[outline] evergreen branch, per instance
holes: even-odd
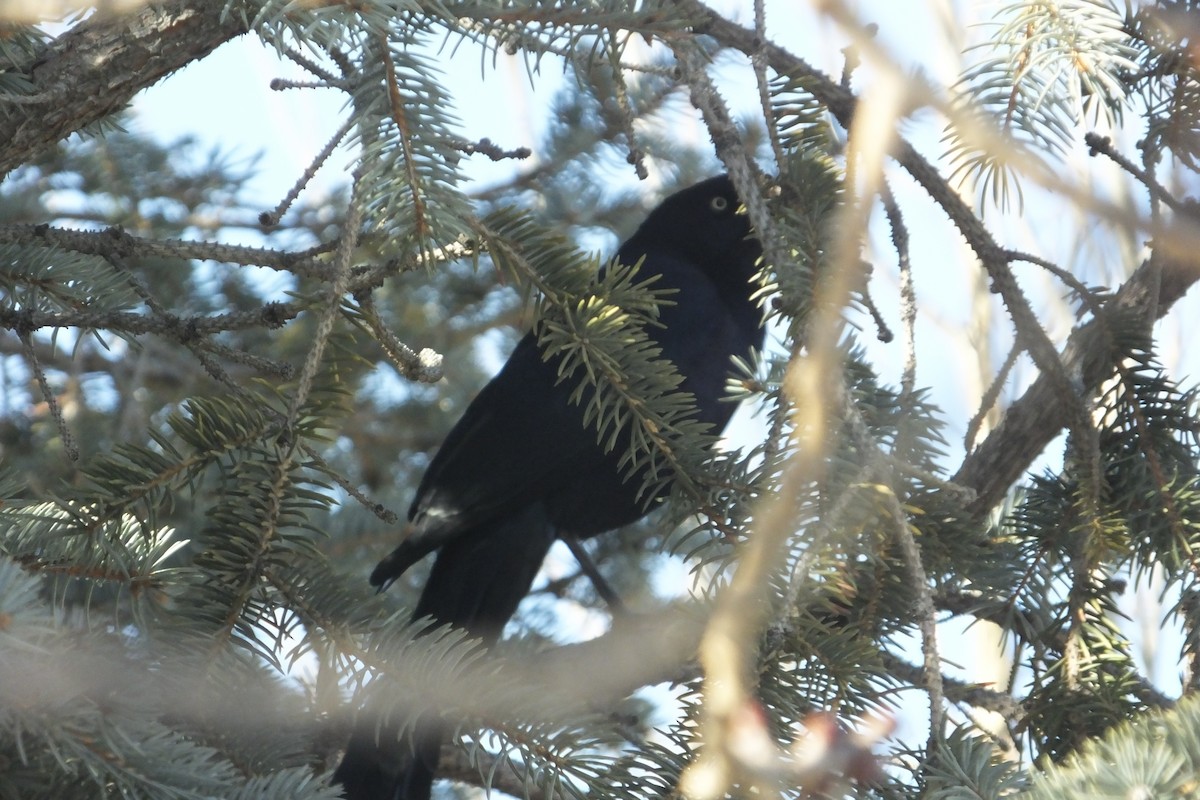
[[[44,797],[107,796],[199,800],[216,797],[262,800],[269,798],[332,798],[311,780],[311,770],[305,766],[309,785],[276,794],[251,780],[252,793],[237,793],[251,774],[296,775],[291,765],[251,758],[253,769],[234,767],[236,760],[252,754],[231,752],[237,740],[285,742],[300,720],[282,709],[296,706],[294,693],[261,671],[231,675],[231,691],[213,692],[212,675],[194,663],[194,651],[183,653],[153,636],[153,656],[122,645],[102,621],[86,631],[66,625],[62,609],[47,601],[44,582],[23,572],[10,561],[0,558],[0,633],[6,656],[0,660],[0,704],[6,709],[2,733],[5,751],[12,754],[3,773],[6,790],[21,786],[20,795]],[[270,747],[254,746],[259,757]],[[220,722],[219,731],[213,732],[213,720]]]
[[[1150,425],[1142,407],[1138,404],[1139,395],[1131,370],[1127,364],[1118,361],[1116,371],[1123,385],[1125,396],[1129,398],[1128,411],[1134,422],[1138,448],[1145,456],[1157,495],[1161,499],[1169,525],[1177,540],[1182,543],[1189,557],[1189,563],[1194,577],[1200,581],[1200,554],[1195,553],[1189,545],[1189,526],[1180,511],[1165,464],[1166,460],[1155,445]]]
[[[968,593],[940,590],[934,596],[936,606],[956,616],[970,616],[993,623],[1003,630],[1010,631],[1018,637],[1027,638],[1028,624],[1015,625],[1010,614],[999,609],[995,603],[984,602],[982,597]],[[1134,688],[1134,693],[1138,701],[1149,707],[1163,709],[1175,707],[1177,701],[1156,688],[1146,677],[1138,675]],[[1043,632],[1048,634],[1046,640],[1035,644],[1062,652],[1067,648],[1066,638],[1059,632]],[[1017,608],[1018,615],[1024,621],[1034,617],[1027,610]],[[1102,669],[1111,669],[1111,665],[1102,665]],[[1010,602],[1015,606],[1015,598]]]
[[[970,510],[981,515],[994,506],[1035,456],[1064,425],[1083,433],[1090,425],[1069,375],[1078,375],[1073,350],[1060,359],[1017,285],[1002,251],[984,225],[931,164],[903,139],[896,140],[893,156],[945,211],[981,261],[1005,302],[1019,336],[1041,373],[1030,393],[1037,389],[1037,405],[1025,405],[1028,414],[1005,428],[1003,423],[964,462],[953,482],[975,489],[978,497]],[[778,74],[803,76],[809,89],[845,127],[850,127],[858,104],[852,93],[782,47],[768,41],[760,41],[753,31],[726,19],[696,0],[676,0],[676,5],[699,19],[697,29],[750,56],[760,49],[766,53],[768,62]],[[1179,293],[1157,311],[1162,314],[1200,274],[1187,278],[1182,273],[1175,277],[1186,282],[1173,288]],[[1018,427],[1022,429],[1016,439],[1008,438]],[[1099,380],[1086,382],[1087,389],[1096,386]],[[1006,421],[1015,413],[1010,407]],[[1092,438],[1081,434],[1081,442]]]
[[[63,447],[70,461],[79,462],[79,451],[73,435],[64,417],[56,396],[51,388],[32,345],[31,332],[36,329],[32,321],[26,321],[28,315],[22,315],[20,322],[15,328],[21,341],[24,355],[27,363],[37,382],[39,389],[59,432]]]
[[[88,476],[94,484],[118,489],[95,508],[74,511],[88,531],[93,531],[126,515],[139,501],[149,503],[155,492],[180,487],[190,481],[202,470],[251,445],[271,433],[266,418],[253,413],[245,413],[246,409],[213,402],[192,401],[185,407],[192,420],[203,419],[203,436],[190,432],[187,421],[177,414],[168,419],[168,425],[192,445],[193,451],[185,456],[168,451],[175,459],[161,457],[149,448],[130,446],[100,460],[88,470]],[[104,477],[113,466],[120,476],[115,483]],[[246,407],[258,409],[263,405],[249,400]],[[129,480],[131,471],[137,471],[136,480]],[[226,425],[217,424],[218,419],[229,419]]]
[[[1033,776],[1029,800],[1056,800],[1060,798],[1125,797],[1140,793],[1147,796],[1188,798],[1196,795],[1195,775],[1200,768],[1200,745],[1195,732],[1200,724],[1200,704],[1193,695],[1173,709],[1145,715],[1135,720],[1124,721],[1101,737],[1094,738],[1070,758],[1047,764],[1044,771]]]
[[[648,378],[654,378],[653,386],[639,387],[630,382],[619,362],[598,343],[595,329],[587,336],[581,335],[583,326],[609,305],[598,303],[578,303],[579,296],[558,280],[578,279],[581,263],[574,249],[559,239],[540,244],[537,254],[540,265],[559,274],[548,280],[504,235],[517,236],[521,231],[505,231],[505,219],[472,221],[478,236],[485,241],[494,261],[521,275],[537,289],[544,309],[553,309],[553,315],[544,310],[539,313],[539,339],[568,340],[566,377],[583,365],[586,375],[572,401],[582,401],[584,388],[590,386],[609,394],[618,406],[633,417],[628,429],[632,435],[634,456],[628,466],[637,468],[636,456],[644,453],[666,465],[678,486],[702,503],[703,493],[695,482],[696,467],[687,465],[681,447],[683,429],[696,426],[688,418],[690,409],[675,389],[677,381],[673,367],[658,375],[651,370],[655,354],[644,333],[629,331],[633,336],[624,338],[622,348],[625,361],[640,360]],[[611,441],[623,428],[612,424],[618,416],[605,413],[596,415],[597,431],[602,443]],[[607,278],[626,289],[633,265],[621,265],[624,269],[609,268]],[[643,315],[646,309],[625,304],[623,316]],[[594,397],[585,410],[585,420],[591,425],[596,402]],[[647,398],[660,395],[667,404],[661,411]],[[648,480],[661,480],[660,470],[653,467],[653,460]],[[622,319],[608,318],[608,324],[632,325]],[[635,287],[650,296],[653,288],[643,285]],[[634,347],[632,342],[644,343],[642,347]],[[638,305],[648,305],[643,298]]]
[[[901,314],[905,360],[901,381],[901,395],[912,396],[915,390],[916,372],[916,342],[915,331],[917,312],[917,298],[912,272],[909,233],[899,206],[890,187],[885,180],[881,197],[889,224],[893,246],[897,253],[901,304]]]
[[[759,47],[751,57],[751,63],[755,76],[762,118],[766,122],[768,138],[778,171],[782,169],[786,159],[779,132],[778,120],[772,109],[770,86],[767,76],[767,60],[763,50]],[[755,31],[761,41],[765,42],[767,38],[764,0],[754,0],[754,21]]]
[[[539,786],[523,779],[509,758],[495,755],[477,748],[469,754],[462,747],[443,746],[438,765],[438,776],[470,786],[476,786],[489,792],[499,792],[526,800],[552,800],[559,795],[548,794]]]
[[[351,260],[357,243],[362,220],[362,169],[356,169],[353,178],[352,190],[348,212],[334,256],[334,280],[328,291],[326,306],[321,312],[312,346],[305,360],[296,388],[284,417],[284,433],[289,437],[294,435],[302,406],[307,402],[314,378],[321,364],[323,352],[329,341],[339,310],[341,302],[350,280]],[[290,449],[287,456],[288,462],[294,456]]]
[[[170,587],[169,573],[163,562],[185,543],[174,540],[174,532],[168,528],[154,529],[128,512],[109,514],[97,504],[60,502],[8,506],[0,514],[0,545],[11,559],[33,575],[52,579],[49,585],[60,591],[68,584],[60,579],[85,580],[95,589],[104,584],[127,591],[133,601],[150,598],[151,605],[163,599],[159,591]],[[103,547],[91,546],[98,540],[103,540]]]
[[[412,141],[404,100],[401,95],[397,80],[395,64],[391,56],[390,47],[386,34],[380,33],[379,53],[383,60],[386,77],[386,90],[391,116],[399,131],[400,143],[415,215],[413,231],[419,240],[424,240],[429,232],[424,201],[419,189],[420,183],[416,170]],[[419,248],[424,253],[425,247]]]
[[[921,556],[921,550],[913,534],[913,527],[895,490],[885,484],[878,490],[887,509],[892,536],[899,542],[905,566],[917,596],[915,604],[924,660],[920,683],[929,695],[930,711],[930,726],[927,753],[934,753],[939,741],[944,738],[946,723],[944,700],[946,693],[937,637],[937,614],[929,580]],[[855,451],[862,454],[866,460],[864,470],[875,483],[886,482],[889,477],[885,469],[889,459],[872,437],[860,410],[847,395],[842,416]],[[915,399],[910,391],[901,395],[901,401],[910,403]],[[837,500],[844,501],[855,493],[847,491]],[[903,446],[898,438],[895,447],[899,449]],[[890,194],[884,182],[884,196]],[[851,487],[861,481],[856,478]]]
[[[362,317],[366,322],[389,360],[401,375],[413,381],[428,383],[436,383],[443,376],[442,355],[428,348],[424,348],[417,352],[399,340],[388,330],[380,317],[371,292],[360,292],[355,294]]]
[[[311,181],[317,172],[329,157],[337,146],[343,141],[357,122],[354,117],[350,116],[315,156],[292,187],[276,207],[268,212],[263,212],[259,218],[260,224],[265,227],[271,227],[279,224],[282,217],[303,190]],[[275,88],[275,82],[272,82],[272,88]]]
[[[109,565],[81,565],[45,557],[39,554],[15,552],[11,555],[11,559],[29,572],[43,577],[81,579],[101,584],[106,583],[126,585],[134,594],[147,590],[159,590],[168,588],[168,582],[161,577],[149,574],[141,574]]]
[[[248,620],[261,623],[261,618],[247,610],[253,596],[258,590],[269,563],[268,558],[281,536],[285,513],[285,501],[293,482],[290,472],[294,464],[293,459],[294,449],[275,453],[275,458],[266,461],[259,468],[265,475],[258,476],[251,491],[257,490],[260,507],[254,509],[253,528],[243,524],[244,535],[252,538],[249,551],[240,553],[244,558],[234,582],[221,587],[226,605],[224,617],[212,633],[208,649],[208,659],[210,663],[220,656],[239,628],[246,628]],[[290,415],[286,421],[294,425],[295,417]],[[269,658],[273,653],[262,653]]]
[[[793,530],[793,500],[827,471],[826,457],[832,445],[832,421],[845,404],[847,391],[838,348],[840,313],[850,298],[850,263],[857,263],[857,242],[841,237],[832,244],[830,279],[820,283],[801,337],[808,353],[789,362],[785,381],[794,417],[792,433],[794,451],[787,461],[775,491],[762,500],[755,512],[753,533],[740,545],[734,575],[721,591],[701,641],[699,655],[704,674],[701,731],[705,747],[680,778],[679,790],[694,800],[723,796],[734,784],[753,785],[763,778],[764,764],[776,765],[784,757],[779,753],[767,754],[756,748],[754,762],[744,758],[741,720],[757,706],[752,690],[757,654],[756,642],[769,613],[769,576]],[[774,226],[754,182],[754,168],[733,125],[728,110],[708,78],[700,53],[683,43],[673,45],[695,106],[701,111],[720,158],[725,163],[763,245],[766,264],[784,264],[787,251],[777,246]],[[834,231],[861,230],[854,215],[860,210],[847,203],[840,209],[831,227]]]
[[[1006,356],[1004,361],[989,385],[981,396],[978,409],[968,422],[963,437],[964,448],[969,452],[975,447],[977,437],[990,411],[994,408],[1007,381],[1010,373],[1024,349],[1015,341]]]
[[[1001,733],[1002,742],[995,742],[996,734],[985,725],[976,724],[974,730],[969,726],[962,726],[955,729],[942,741],[927,763],[927,779],[922,788],[922,795],[929,800],[950,800],[970,798],[974,800],[1000,800],[1025,796],[1021,793],[1028,788],[1029,774],[1020,764],[1018,751],[1010,736]]]
[[[308,402],[324,351],[334,327],[342,297],[349,281],[350,263],[358,237],[361,220],[361,174],[356,171],[350,204],[334,260],[335,278],[329,288],[329,295],[319,319],[313,341],[282,422],[283,432],[279,446],[258,464],[259,476],[245,488],[247,492],[257,492],[252,524],[242,523],[239,528],[247,532],[239,536],[240,563],[232,582],[228,578],[219,592],[226,611],[211,639],[209,650],[210,660],[220,654],[238,629],[246,626],[247,610],[271,562],[269,558],[282,536],[283,521],[291,512],[286,508],[294,480],[291,474],[294,466],[301,409]],[[262,622],[263,614],[252,613],[250,617]],[[263,655],[269,658],[274,654],[259,648]],[[213,565],[220,569],[220,562]]]
[[[1021,705],[1008,693],[989,689],[982,685],[969,683],[943,675],[941,681],[945,691],[945,697],[952,702],[983,709],[1000,714],[1008,723],[1021,726],[1027,714]],[[881,652],[882,665],[890,673],[916,687],[924,686],[927,682],[926,667],[911,664],[899,657],[885,650]]]
[[[267,302],[259,310],[210,315],[142,314],[119,311],[101,311],[93,312],[84,310],[55,312],[26,309],[0,308],[0,326],[14,331],[25,330],[32,331],[44,328],[76,328],[113,331],[129,334],[157,334],[185,344],[207,335],[230,331],[263,328],[278,328],[298,315],[301,309],[293,303]]]
[[[1040,375],[1021,397],[1010,405],[1001,421],[985,440],[966,457],[953,478],[953,482],[975,488],[978,498],[968,509],[975,515],[983,515],[999,501],[1032,461],[1061,430],[1063,423],[1048,376]],[[1159,251],[1136,269],[1107,304],[1108,313],[1122,316],[1127,314],[1150,323],[1166,314],[1200,277],[1200,269]],[[1112,373],[1113,363],[1110,359],[1109,336],[1104,319],[1094,319],[1073,330],[1063,350],[1063,362],[1085,391],[1093,391]]]
[[[330,245],[321,245],[308,250],[293,252],[215,243],[142,237],[131,234],[116,226],[97,231],[71,230],[45,225],[2,225],[0,229],[0,243],[33,246],[51,246],[74,252],[108,258],[161,258],[211,261],[249,266],[260,266],[291,273],[301,277],[328,279],[330,270],[317,258],[329,250]]]
[[[1191,212],[1187,204],[1178,200],[1164,187],[1158,182],[1150,171],[1142,169],[1114,149],[1110,138],[1091,132],[1085,134],[1084,141],[1089,149],[1089,156],[1103,155],[1133,177],[1149,191],[1152,201],[1161,202],[1173,211],[1185,213]]]
[[[885,491],[885,501],[891,513],[893,533],[900,543],[906,566],[917,592],[916,611],[921,634],[923,661],[921,684],[929,695],[930,711],[930,728],[927,752],[933,752],[937,743],[945,734],[945,709],[943,705],[945,694],[936,630],[937,620],[928,578],[921,561],[921,553],[913,535],[912,528],[894,492]]]
[[[809,534],[809,540],[803,554],[794,564],[788,577],[784,608],[790,609],[796,607],[801,591],[808,582],[812,568],[825,550],[825,546],[849,511],[854,506],[861,500],[860,495],[852,491],[845,491],[840,494],[826,512],[822,514]],[[867,463],[859,468],[850,480],[849,485],[854,486],[865,484],[876,469],[874,463]]]
[[[30,87],[26,96],[40,99],[5,109],[0,105],[0,140],[6,144],[0,154],[0,178],[63,138],[124,108],[136,93],[248,30],[247,18],[224,0],[163,0],[126,15],[94,15],[61,34],[34,63],[25,66]]]

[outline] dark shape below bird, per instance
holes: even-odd
[[[558,382],[558,358],[543,359],[535,335],[530,332],[518,344],[501,371],[481,391],[446,438],[425,473],[409,511],[410,530],[404,541],[373,570],[371,584],[384,588],[425,555],[437,549],[436,559],[413,616],[461,627],[492,645],[530,588],[545,555],[559,534],[586,537],[622,526],[645,516],[656,498],[639,497],[643,476],[627,477],[619,466],[621,445],[605,454],[594,429],[584,426],[582,407],[569,402],[573,381]],[[678,389],[693,396],[696,419],[722,430],[736,407],[723,399],[732,356],[744,357],[763,344],[762,314],[753,299],[760,250],[729,177],[718,175],[666,198],[618,250],[617,261],[630,266],[641,260],[637,281],[660,275],[653,288],[678,290],[659,308],[658,325],[645,330],[684,379]],[[428,800],[444,733],[441,721],[422,719],[415,725],[411,744],[396,744],[394,731],[377,725],[362,713],[335,778],[349,800]]]

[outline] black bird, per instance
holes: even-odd
[[[371,584],[384,588],[425,555],[437,549],[436,561],[412,616],[461,627],[492,645],[528,591],[545,555],[559,534],[586,537],[622,526],[645,515],[656,498],[638,497],[643,482],[637,474],[623,481],[620,446],[605,454],[594,429],[584,426],[582,406],[569,403],[573,380],[558,382],[558,358],[545,360],[532,332],[520,341],[502,369],[481,391],[446,438],[424,474],[409,512],[410,532],[370,575]],[[659,308],[658,325],[645,331],[684,378],[678,389],[693,396],[696,419],[722,430],[736,408],[722,399],[732,356],[746,356],[763,343],[762,313],[753,299],[761,249],[729,178],[718,175],[666,198],[618,250],[617,261],[628,266],[640,263],[638,281],[658,276],[654,288],[678,290]],[[395,746],[395,731],[379,730],[364,712],[334,778],[350,800],[428,800],[444,733],[438,721],[419,720],[409,746]]]

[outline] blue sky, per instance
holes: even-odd
[[[140,95],[134,103],[135,126],[167,142],[187,133],[248,158],[261,152],[252,189],[267,209],[279,201],[307,163],[341,124],[343,98],[333,91],[271,91],[267,85],[275,77],[302,78],[301,72],[247,35]],[[976,278],[959,238],[941,213],[900,175],[893,186],[903,206],[921,211],[908,217],[913,236],[913,261],[923,311],[918,330],[920,383],[933,388],[933,400],[946,411],[951,437],[960,437],[983,386],[974,378],[976,345],[963,333],[983,309],[1003,319],[995,304],[977,305]],[[466,139],[490,138],[504,147],[537,146],[544,123],[544,111],[561,78],[551,60],[532,84],[519,60],[500,55],[497,68],[481,75],[479,57],[467,45],[444,64]],[[958,53],[962,42],[948,43],[943,33],[966,14],[982,21],[984,3],[875,0],[856,4],[864,20],[880,24],[879,43],[905,71],[925,73],[935,85],[949,86],[961,69]],[[1093,240],[1080,242],[1062,201],[1031,188],[1024,213],[1004,216],[991,211],[986,219],[1007,245],[1036,252],[1070,266],[1091,247],[1100,269],[1088,281],[1116,283],[1119,277],[1105,274],[1117,262],[1110,242],[1097,231]],[[811,4],[794,0],[766,0],[768,29],[772,38],[831,74],[840,74],[847,35],[833,23],[818,17]],[[1181,306],[1161,331],[1165,359],[1178,362],[1177,376],[1196,375],[1194,360],[1186,360],[1186,343],[1191,340],[1197,311],[1194,299]],[[874,295],[893,327],[898,327],[894,258],[886,246],[886,227],[877,224],[878,234],[872,241],[876,263]],[[727,66],[719,73],[728,100],[737,108],[753,109],[757,104],[748,71]],[[1040,275],[1035,267],[1021,266],[1016,270],[1044,312],[1060,308],[1061,288]],[[940,154],[941,125],[924,114],[901,129],[929,157]],[[1106,192],[1120,180],[1108,166],[1072,153],[1064,168],[1085,174]],[[874,344],[869,329],[862,337],[889,380],[898,379],[899,346]],[[1175,641],[1165,641],[1157,677],[1167,691],[1177,691]],[[345,181],[349,156],[341,152],[316,180],[316,192]],[[475,158],[470,167],[472,177],[482,184],[501,179],[512,166]],[[713,3],[734,10],[743,22],[751,19],[749,3]],[[1025,370],[1004,393],[1015,398],[1032,375]],[[856,76],[856,88],[872,84],[874,66],[867,64]],[[1000,334],[992,343],[994,361],[1002,358],[1007,346]],[[1071,321],[1061,316],[1054,333],[1064,337]],[[1144,593],[1130,601],[1132,611],[1150,602]],[[948,463],[957,463],[962,445],[953,446]],[[1145,637],[1131,624],[1130,633],[1143,642]],[[698,127],[683,135],[705,136]],[[975,28],[970,35],[983,37],[985,29]],[[1047,458],[1056,460],[1056,445]]]

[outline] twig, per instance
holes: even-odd
[[[964,447],[968,452],[974,447],[976,438],[988,414],[997,401],[1009,374],[1016,363],[1019,356],[1024,350],[1018,343],[1014,343],[995,377],[982,395],[978,409],[968,422],[964,436]]]
[[[258,328],[276,328],[298,315],[301,309],[293,304],[271,302],[254,311],[236,312],[214,315],[196,315],[181,317],[168,313],[155,313],[143,314],[119,311],[68,311],[52,312],[30,311],[0,308],[0,326],[15,330],[22,326],[30,326],[30,330],[70,327],[116,331],[132,334],[156,333],[186,344],[197,337],[220,332]]]
[[[885,181],[880,195],[890,227],[892,242],[897,254],[900,290],[902,331],[905,360],[901,383],[901,395],[911,397],[914,393],[916,381],[916,363],[915,330],[917,311],[917,300],[912,271],[909,235],[901,210],[889,185]]]
[[[78,463],[80,456],[78,447],[67,423],[57,399],[39,362],[31,341],[31,333],[34,327],[22,325],[17,330],[23,346],[25,359],[34,375],[51,416],[59,430],[64,450],[69,460]]]
[[[703,753],[685,769],[678,788],[687,797],[697,799],[722,797],[743,778],[753,781],[758,766],[745,762],[738,748],[737,721],[757,705],[751,690],[757,639],[769,611],[768,577],[792,530],[793,500],[824,473],[833,420],[846,393],[837,344],[842,325],[841,310],[848,300],[858,261],[858,236],[836,238],[832,246],[830,277],[818,285],[814,309],[802,338],[808,351],[790,362],[784,382],[794,406],[794,453],[785,466],[777,490],[765,498],[756,510],[754,531],[739,547],[739,557],[730,583],[722,590],[701,642],[699,656],[704,672]],[[726,165],[763,244],[767,263],[782,263],[769,216],[756,188],[754,170],[724,104],[708,78],[699,52],[678,42],[673,46],[695,105],[701,110],[719,156]],[[846,202],[832,228],[837,232],[865,230],[862,208]]]
[[[1093,291],[1084,284],[1069,271],[1058,266],[1048,260],[1035,255],[1014,250],[1006,250],[1005,254],[1009,261],[1021,261],[1038,266],[1054,275],[1076,293],[1092,314],[1098,318],[1103,314],[1103,307]]]
[[[259,266],[292,273],[301,277],[328,278],[328,267],[317,259],[332,248],[330,244],[323,244],[306,250],[291,252],[272,249],[180,240],[147,238],[130,234],[118,226],[112,226],[99,231],[74,230],[42,225],[0,225],[0,243],[57,247],[74,252],[105,257],[172,258],[186,260],[194,259],[250,266]]]
[[[618,34],[614,31],[609,31],[606,39],[610,66],[613,75],[615,92],[621,124],[627,141],[627,162],[632,165],[639,180],[647,180],[648,173],[645,163],[644,154],[638,146],[636,133],[634,127],[634,113],[630,101],[628,89],[623,71],[620,67],[620,48],[615,38]]]
[[[314,335],[314,341],[303,366],[285,416],[285,431],[289,435],[298,420],[301,408],[306,401],[336,320],[340,313],[341,302],[349,284],[351,271],[351,261],[358,239],[362,217],[362,165],[355,170],[347,215],[343,225],[333,263],[334,279],[328,290],[326,305],[321,312]]]
[[[942,675],[941,680],[946,698],[952,702],[965,704],[995,712],[1004,716],[1006,720],[1019,724],[1023,721],[1026,715],[1024,708],[1010,694],[989,689],[977,684],[971,684]],[[884,668],[891,674],[916,686],[923,685],[925,678],[925,667],[913,665],[884,650],[881,655]]]
[[[1093,156],[1102,155],[1108,158],[1132,176],[1140,183],[1147,188],[1153,199],[1161,202],[1174,211],[1187,212],[1185,204],[1177,199],[1164,187],[1156,179],[1150,172],[1142,169],[1115,150],[1109,137],[1090,132],[1085,134],[1084,141],[1089,148],[1089,154]]]
[[[284,56],[325,83],[331,85],[335,85],[344,81],[344,77],[340,78],[320,65],[309,57],[293,47],[287,46],[280,46],[279,50]]]
[[[927,757],[935,751],[937,743],[944,735],[945,715],[944,700],[945,696],[937,638],[937,618],[928,579],[921,561],[920,550],[899,500],[893,491],[887,491],[886,502],[891,514],[895,534],[904,555],[905,564],[917,593],[916,608],[922,640],[923,665],[921,682],[929,696],[930,710],[930,729],[927,750]]]
[[[760,46],[750,57],[751,63],[755,76],[762,116],[766,122],[768,138],[776,164],[776,171],[782,170],[786,160],[780,139],[777,119],[771,105],[770,88],[767,76],[767,59],[764,51]],[[761,42],[766,42],[765,0],[754,0],[754,21],[755,31]]]
[[[308,459],[325,475],[330,478],[352,498],[382,521],[389,525],[396,525],[400,518],[400,514],[381,503],[373,501],[348,479],[329,464],[319,452],[309,445],[302,444],[301,449]]]
[[[454,139],[450,143],[454,148],[468,155],[479,153],[485,155],[492,161],[497,162],[510,159],[521,160],[529,158],[533,152],[527,147],[521,147],[511,150],[504,150],[489,139],[485,137],[476,142]]]
[[[442,355],[428,348],[424,348],[418,352],[397,339],[385,325],[380,317],[370,292],[366,291],[354,294],[363,316],[389,360],[401,375],[413,381],[428,383],[436,383],[443,376]]]
[[[278,225],[282,217],[303,190],[309,183],[337,146],[343,141],[350,130],[358,121],[352,116],[349,117],[311,161],[302,174],[278,205],[271,211],[260,214],[259,221],[262,226],[267,227]]]
[[[567,533],[559,536],[568,547],[578,563],[583,574],[587,576],[597,593],[605,602],[614,616],[628,614],[628,610],[617,593],[599,571],[595,563],[578,538],[574,534]]]

